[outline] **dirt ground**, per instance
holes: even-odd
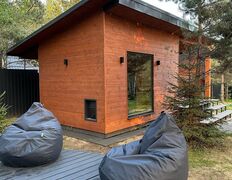
[[[81,150],[86,151],[95,152],[103,154],[107,153],[112,147],[118,146],[129,143],[130,142],[138,140],[142,138],[142,135],[138,136],[135,136],[127,139],[127,140],[114,144],[110,145],[112,146],[107,147],[92,143],[88,142],[78,139],[66,136],[64,136],[64,148],[67,149]]]
[[[190,149],[189,152],[189,180],[232,180],[232,137],[230,136],[226,138],[225,147],[221,149],[196,150]],[[96,152],[104,154],[112,147],[106,147],[74,138],[65,136],[64,139],[64,149],[73,149],[87,151]],[[111,145],[116,146],[131,142],[136,140],[141,139],[142,136],[134,136],[122,142]]]

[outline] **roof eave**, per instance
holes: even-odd
[[[119,4],[120,4],[127,7],[142,13],[153,17],[169,23],[179,27],[182,28],[189,30],[192,30],[193,27],[186,21],[172,14],[158,8],[152,5],[140,0],[119,0]]]

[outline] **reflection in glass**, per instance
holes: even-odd
[[[129,116],[153,111],[153,55],[145,54],[140,53],[128,52],[127,58],[128,66],[128,110]]]

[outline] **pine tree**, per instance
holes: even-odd
[[[210,124],[206,125],[201,123],[202,120],[209,118],[210,114],[204,109],[204,98],[202,95],[204,92],[204,87],[202,81],[204,75],[202,73],[200,76],[196,73],[196,69],[199,65],[196,59],[198,52],[196,47],[192,45],[185,45],[185,50],[182,52],[180,61],[178,65],[179,67],[179,71],[174,77],[177,83],[169,82],[168,90],[168,94],[165,99],[164,104],[165,108],[171,111],[177,122],[177,123],[184,133],[187,141],[192,145],[197,146],[203,146],[207,147],[216,145],[220,140],[221,134],[214,124]]]
[[[219,1],[219,3],[216,3],[213,8],[209,10],[211,12],[210,17],[211,15],[212,22],[209,27],[208,35],[209,35],[213,42],[213,49],[211,55],[211,56],[219,61],[220,65],[218,69],[222,73],[232,68],[232,1],[226,0],[222,1]]]
[[[217,51],[214,45],[216,41],[212,41],[212,29],[213,29],[218,33],[215,27],[213,28],[211,24],[215,25],[217,21],[221,21],[223,19],[218,17],[219,13],[212,15],[213,11],[212,10],[216,5],[218,6],[219,1],[207,0],[209,1],[201,0],[173,0],[178,3],[179,3],[182,10],[194,20],[195,29],[191,31],[184,29],[182,31],[183,38],[182,41],[182,51],[181,60],[179,64],[179,73],[175,76],[177,83],[169,82],[169,93],[166,97],[165,104],[166,108],[173,112],[178,124],[185,134],[187,141],[191,144],[199,146],[212,146],[217,145],[222,134],[214,124],[210,124],[206,125],[201,123],[202,120],[208,118],[209,114],[205,111],[201,105],[204,99],[204,85],[202,84],[204,77],[208,72],[203,73],[202,67],[203,67],[206,57],[212,55],[213,50]],[[218,34],[217,34],[215,39],[218,40]]]

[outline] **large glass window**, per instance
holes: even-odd
[[[153,110],[153,55],[138,53],[132,52],[128,52],[127,56],[128,70],[128,111],[129,116],[131,116],[145,113],[154,111]]]

